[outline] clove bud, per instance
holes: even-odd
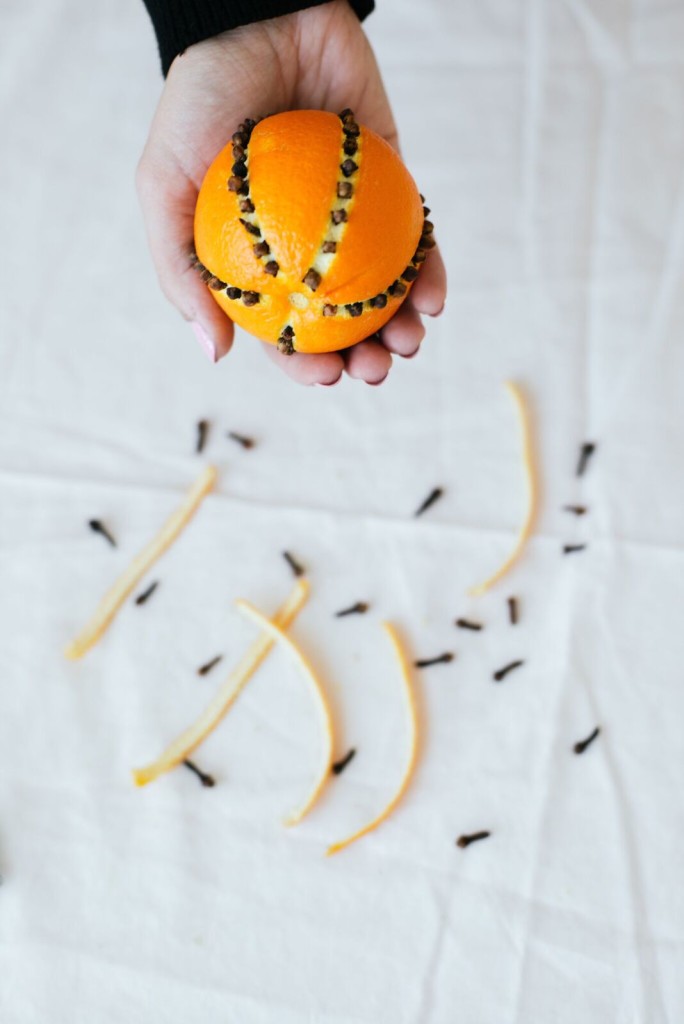
[[[321,280],[320,274],[313,268],[310,268],[303,279],[303,283],[313,291],[317,289],[320,284]]]

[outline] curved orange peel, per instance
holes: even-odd
[[[307,679],[317,703],[323,725],[324,745],[319,772],[315,783],[307,799],[301,807],[287,816],[283,823],[287,826],[297,825],[313,807],[330,776],[333,757],[333,747],[334,743],[332,717],[325,693],[308,660],[299,647],[277,624],[271,621],[246,600],[240,599],[235,604],[241,612],[251,619],[275,641],[280,642],[289,652],[294,660],[298,663]]]
[[[78,660],[101,638],[128,597],[151,567],[171,545],[191,519],[208,493],[214,488],[217,477],[217,469],[209,464],[203,471],[187,493],[182,503],[169,518],[158,533],[133,560],[104,596],[90,620],[77,636],[64,650],[65,657],[71,660]]]
[[[522,436],[522,454],[527,490],[527,510],[512,551],[497,571],[481,583],[468,589],[471,596],[480,596],[502,579],[519,559],[532,532],[538,504],[538,482],[532,442],[529,413],[521,390],[514,382],[508,381],[504,384],[515,404]]]
[[[384,622],[383,626],[389,637],[399,664],[408,714],[409,734],[409,749],[407,761],[399,786],[395,794],[380,814],[365,826],[345,839],[330,845],[326,852],[327,857],[337,853],[374,830],[392,814],[408,789],[415,767],[418,749],[418,725],[415,694],[412,682],[411,673],[406,655],[400,643],[394,628],[389,622]]]
[[[143,786],[169,771],[188,758],[216,727],[225,716],[251,677],[273,646],[275,640],[264,632],[254,641],[238,664],[222,685],[210,703],[196,721],[175,739],[155,761],[132,772],[136,785]],[[287,599],[274,616],[272,622],[282,630],[289,626],[303,606],[309,596],[309,583],[304,579],[299,579]]]

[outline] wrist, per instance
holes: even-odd
[[[334,7],[341,4],[354,10],[360,20],[373,10],[373,0],[332,0],[332,3],[321,4],[321,0],[210,0],[144,0],[154,28],[157,38],[163,74],[167,75],[172,63],[193,45],[237,29],[293,16],[299,12],[323,6]]]

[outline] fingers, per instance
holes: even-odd
[[[384,327],[380,333],[382,342],[386,349],[393,353],[408,359],[416,354],[425,335],[425,329],[419,314],[407,301],[399,309],[395,315]]]
[[[435,247],[428,252],[426,260],[413,286],[405,304],[421,314],[436,316],[442,311],[446,297],[447,280],[445,266],[439,248]]]
[[[342,357],[339,353],[312,354],[296,353],[289,355],[280,352],[275,345],[263,343],[263,348],[268,356],[285,374],[298,383],[305,385],[319,384],[329,386],[338,382],[343,372],[344,364]]]
[[[361,342],[344,351],[345,369],[351,378],[362,380],[369,384],[378,385],[387,377],[392,364],[392,356],[385,346],[375,337]]]
[[[136,183],[152,257],[162,290],[169,300],[192,326],[200,346],[211,361],[215,362],[228,352],[233,343],[233,325],[217,305],[206,286],[189,262],[192,248],[194,210],[197,197],[196,187],[176,164],[173,157],[156,151],[148,144],[138,167]]]
[[[299,384],[330,386],[337,383],[345,369],[351,378],[361,380],[373,385],[380,384],[386,377],[392,364],[392,357],[386,348],[377,338],[364,340],[341,353],[309,354],[297,353],[286,355],[278,351],[276,346],[266,343],[262,345],[269,358],[288,376]]]
[[[446,294],[446,272],[440,252],[436,247],[428,253],[425,263],[407,299],[394,316],[383,328],[380,335],[383,345],[391,352],[405,358],[410,358],[417,354],[426,332],[420,314],[435,316],[440,314],[444,306]]]

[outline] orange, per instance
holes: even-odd
[[[397,153],[375,132],[356,123],[350,109],[338,115],[322,111],[304,110],[279,113],[257,121],[246,119],[210,165],[199,192],[195,216],[196,265],[217,303],[241,327],[286,352],[327,352],[342,349],[374,334],[393,316],[407,294],[434,242],[423,199]]]

